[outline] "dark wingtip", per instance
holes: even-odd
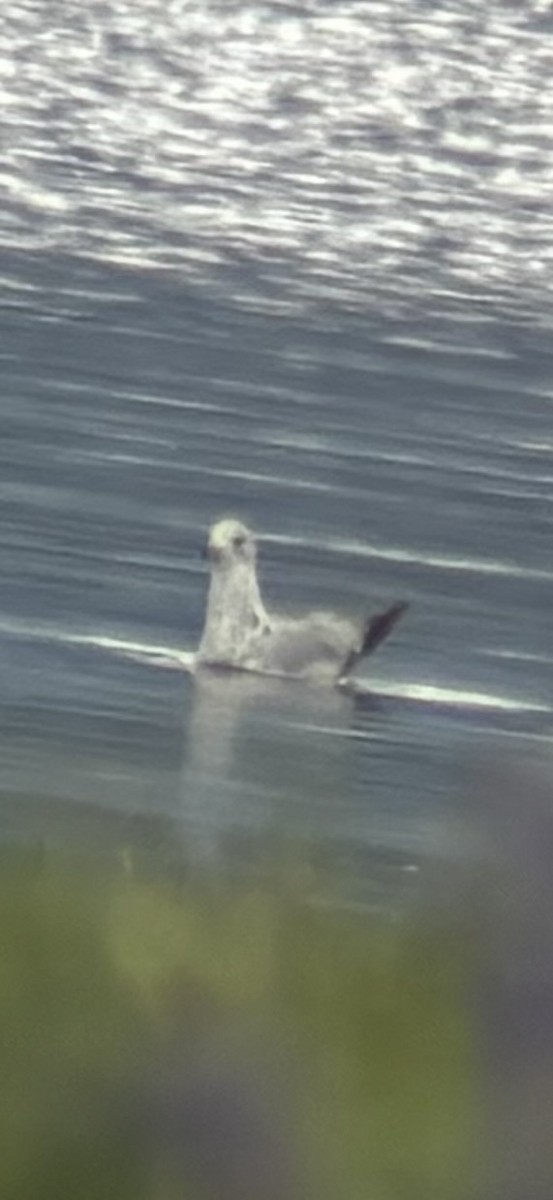
[[[401,601],[394,604],[384,611],[368,619],[365,626],[361,647],[357,650],[352,650],[347,657],[342,667],[339,678],[342,683],[355,667],[362,657],[373,652],[389,635],[397,623],[409,607],[409,602]]]
[[[368,620],[365,629],[360,654],[360,658],[373,652],[389,635],[397,623],[409,607],[409,603],[405,601],[396,603],[381,613],[377,614]]]

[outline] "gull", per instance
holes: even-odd
[[[405,602],[397,603],[374,616],[355,621],[331,613],[313,612],[298,618],[277,615],[267,610],[261,595],[256,569],[257,551],[255,538],[249,529],[237,519],[225,518],[212,525],[206,551],[212,565],[204,627],[194,665],[241,670],[287,677],[324,680],[345,686],[359,662],[374,650],[389,634],[408,606]]]

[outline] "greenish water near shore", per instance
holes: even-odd
[[[119,1200],[207,1200],[251,1196],[402,1200],[455,1200],[465,1195],[475,1164],[475,1132],[479,1105],[470,1002],[473,948],[468,938],[430,914],[394,919],[338,906],[336,880],[284,855],[250,880],[195,875],[171,880],[138,868],[131,852],[110,863],[87,860],[84,854],[5,852],[0,874],[0,1015],[5,1051],[0,1109],[0,1194],[8,1200],[99,1200],[116,1195]]]

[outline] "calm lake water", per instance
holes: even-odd
[[[7,0],[0,19],[0,82],[2,101],[0,497],[2,502],[0,781],[3,836],[48,839],[61,835],[188,847],[216,862],[236,853],[253,861],[260,839],[284,831],[325,837],[351,874],[401,896],[427,857],[439,849],[444,815],[463,802],[466,768],[486,756],[545,756],[551,729],[552,326],[553,28],[550,6],[537,0],[412,4],[412,0],[282,3],[97,0]],[[154,659],[172,649],[194,649],[201,629],[208,577],[201,553],[209,523],[232,512],[259,531],[264,584],[271,603],[291,611],[319,605],[356,613],[399,597],[410,600],[411,610],[393,638],[363,670],[373,694],[359,701],[295,684],[239,679],[194,681]]]

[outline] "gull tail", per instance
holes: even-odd
[[[361,646],[350,651],[341,669],[340,678],[343,679],[348,676],[361,659],[370,654],[386,639],[409,606],[408,602],[397,602],[386,610],[367,619],[364,627]]]

